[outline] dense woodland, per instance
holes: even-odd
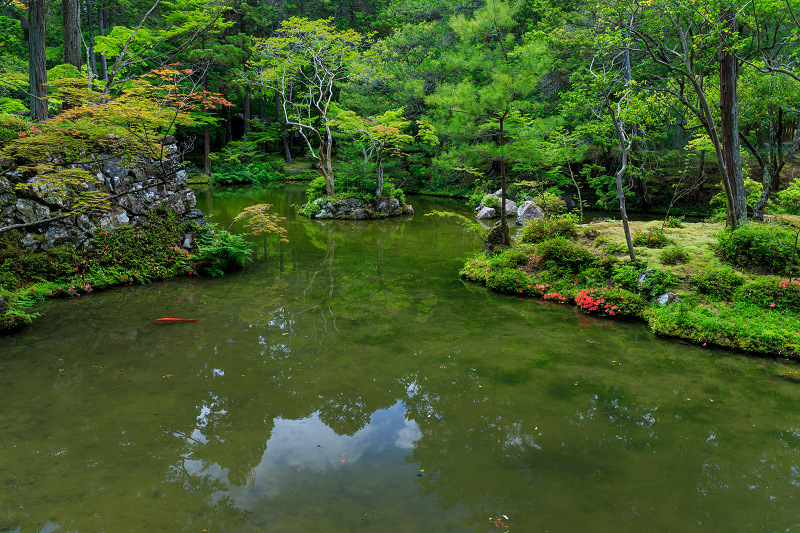
[[[383,180],[412,192],[479,196],[508,180],[510,197],[535,196],[556,210],[575,200],[589,207],[617,209],[620,197],[636,210],[702,212],[712,206],[726,214],[729,227],[765,212],[800,213],[800,186],[791,160],[798,147],[800,73],[797,68],[798,6],[790,0],[721,1],[639,0],[628,1],[300,0],[198,1],[4,0],[0,5],[0,133],[6,156],[19,157],[73,143],[77,151],[112,131],[126,132],[143,149],[169,133],[180,140],[187,165],[221,182],[273,180],[283,174],[284,162],[309,161],[324,179],[327,194],[350,190],[381,192]],[[48,167],[52,181],[91,179]],[[99,199],[83,203],[96,209]]]

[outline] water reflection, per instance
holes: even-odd
[[[496,531],[487,519],[503,514],[512,530],[533,531],[730,529],[793,530],[800,524],[796,503],[800,458],[800,404],[796,365],[749,358],[657,340],[638,324],[605,322],[537,301],[494,294],[457,279],[459,259],[481,245],[459,227],[441,219],[378,221],[353,228],[350,223],[297,220],[286,210],[290,242],[282,247],[275,239],[258,240],[259,258],[247,271],[217,279],[187,280],[108,291],[86,298],[48,303],[36,329],[0,340],[0,530],[82,530],[348,531],[365,525],[381,531]],[[202,322],[164,326],[153,321],[163,315],[202,318]],[[220,218],[236,211],[229,196],[214,200]],[[286,207],[285,199],[253,198]]]

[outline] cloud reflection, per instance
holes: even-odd
[[[391,407],[375,411],[366,426],[351,436],[337,434],[321,420],[318,412],[306,418],[297,420],[273,419],[274,427],[260,462],[250,473],[247,484],[231,486],[229,491],[217,493],[215,497],[230,496],[243,508],[256,500],[278,496],[289,479],[300,471],[320,475],[337,468],[347,468],[363,457],[380,454],[390,454],[412,449],[415,441],[422,437],[417,422],[405,418],[405,406],[399,401]],[[203,468],[200,461],[187,460],[184,465],[191,473],[204,475],[227,481],[227,469],[221,469],[216,463]]]

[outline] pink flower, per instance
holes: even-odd
[[[771,302],[770,305],[771,308],[774,308],[776,304],[773,302]]]

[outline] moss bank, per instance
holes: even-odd
[[[614,221],[578,226],[571,220],[540,221],[525,227],[512,247],[493,257],[480,254],[467,261],[461,272],[462,277],[500,292],[541,298],[559,303],[576,305],[585,313],[645,321],[656,334],[679,338],[705,346],[718,346],[764,355],[800,358],[800,281],[794,278],[800,274],[800,256],[797,249],[800,233],[797,221],[787,217],[768,223],[751,222],[732,233],[719,223],[683,223],[679,220],[631,223],[637,261],[629,261],[621,223]],[[677,297],[663,297],[664,304],[657,300],[668,292],[674,292]]]
[[[0,331],[12,331],[30,324],[38,314],[31,311],[35,304],[50,298],[79,297],[104,288],[137,283],[142,284],[179,276],[220,275],[229,270],[242,266],[250,258],[251,246],[242,235],[235,235],[211,225],[180,224],[171,213],[156,213],[148,223],[140,226],[124,226],[112,231],[98,231],[94,237],[92,250],[79,250],[66,246],[55,247],[44,251],[32,252],[23,247],[19,233],[11,231],[0,234]],[[193,235],[191,246],[187,248],[182,247],[184,236],[188,233]]]

